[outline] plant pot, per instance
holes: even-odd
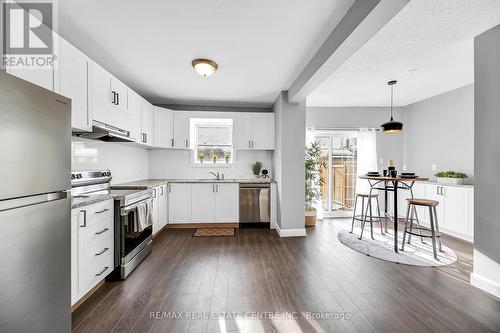
[[[455,178],[441,177],[437,177],[437,182],[441,184],[459,185],[463,184],[463,178]]]
[[[255,179],[256,178],[260,178],[260,175],[256,175],[254,174]]]
[[[311,227],[316,225],[317,215],[317,210],[313,208],[314,209],[309,210],[305,210],[305,226],[307,227]]]

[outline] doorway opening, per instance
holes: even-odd
[[[335,130],[311,130],[308,136],[309,140],[318,142],[321,147],[320,161],[324,163],[320,170],[321,177],[324,181],[319,190],[320,194],[320,198],[317,209],[322,211],[324,217],[343,217],[352,216],[355,201],[357,173],[357,131]]]

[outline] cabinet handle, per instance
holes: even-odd
[[[95,256],[99,256],[103,254],[104,253],[109,250],[109,248],[105,248],[100,252],[95,254]]]
[[[216,187],[216,191],[218,194],[219,190],[219,186],[217,183]]]
[[[100,276],[110,268],[107,266],[105,266],[103,270],[100,272],[94,275],[96,276]]]
[[[162,195],[163,197],[164,193],[164,188],[163,187],[164,186],[160,187],[161,191],[160,195]]]
[[[249,140],[248,143],[248,148],[251,148],[251,140]]]
[[[147,133],[143,134],[145,135],[145,143],[149,142],[148,141]]]
[[[171,147],[174,147],[174,140],[172,137],[171,142]]]
[[[169,183],[168,188],[168,192],[171,193],[171,186]]]
[[[187,149],[189,147],[189,143],[187,138],[185,141],[185,145]]]
[[[441,187],[440,194],[444,196],[446,194],[444,192],[445,188],[443,187]]]
[[[100,211],[96,212],[96,214],[100,214],[105,212],[110,210],[106,208],[107,209],[104,209]]]
[[[439,195],[440,193],[439,192],[439,188],[441,187],[437,186],[436,189],[436,194]]]
[[[94,233],[96,234],[94,235],[99,235],[104,233],[110,229],[108,228],[104,228],[102,231]]]
[[[79,226],[82,227],[87,227],[87,214],[86,210],[82,210],[79,212],[83,213],[84,220],[84,224]]]
[[[116,92],[114,91],[110,92],[112,93],[112,104],[115,104],[116,106]]]

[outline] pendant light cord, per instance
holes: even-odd
[[[394,85],[391,85],[391,109],[390,107],[391,112],[391,116],[390,120],[393,121],[393,93]]]

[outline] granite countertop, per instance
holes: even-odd
[[[171,183],[274,183],[275,181],[271,179],[253,178],[255,179],[226,179],[222,180],[210,179],[147,179],[136,181],[117,184],[113,184],[111,188],[126,188],[149,189],[157,186],[164,185]]]
[[[444,186],[461,187],[475,188],[474,187],[474,185],[470,184],[446,184],[438,183],[437,180],[433,179],[429,180],[420,182],[430,184]]]
[[[116,196],[113,194],[92,194],[88,195],[80,195],[72,196],[71,199],[71,208],[73,209],[82,207],[90,205],[111,199],[112,199]]]

